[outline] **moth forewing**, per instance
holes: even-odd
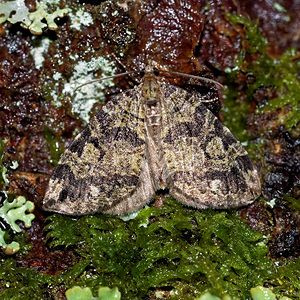
[[[50,180],[42,206],[47,210],[72,215],[79,215],[106,212],[114,214],[125,214],[141,208],[152,199],[158,189],[168,189],[171,195],[184,204],[199,208],[224,208],[241,206],[253,202],[260,193],[260,183],[258,174],[247,153],[226,127],[201,103],[201,99],[181,88],[165,83],[161,78],[154,75],[153,69],[148,67],[141,83],[133,89],[120,93],[101,109],[84,130],[80,133],[62,156]]]
[[[134,89],[129,93],[119,94],[103,107],[83,131],[75,139],[71,145],[62,156],[49,182],[43,204],[44,209],[71,215],[77,215],[90,214],[102,211],[110,211],[114,213],[123,213],[123,210],[128,210],[127,203],[131,203],[131,207],[134,211],[149,202],[154,193],[149,185],[150,191],[146,190],[140,191],[148,177],[142,172],[145,149],[145,135],[143,111],[140,103],[139,90]],[[118,207],[114,211],[113,207]]]
[[[168,187],[171,195],[185,204],[199,208],[225,208],[242,206],[252,202],[260,195],[260,181],[258,173],[248,154],[243,148],[241,144],[221,122],[201,103],[201,99],[195,99],[193,95],[188,96],[187,92],[177,87],[173,87],[173,94],[178,94],[176,103],[170,103],[171,97],[165,98],[166,103],[164,115],[170,116],[162,122],[165,132],[163,139],[163,148],[166,159],[170,183]],[[184,104],[181,99],[185,99]]]

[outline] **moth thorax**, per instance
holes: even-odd
[[[150,78],[146,78],[146,79],[142,87],[142,96],[145,102],[145,104],[150,105],[154,104],[159,101],[160,97],[159,87],[156,81]]]
[[[160,126],[161,124],[161,110],[160,103],[157,102],[157,103],[149,105],[148,103],[146,106],[146,114],[147,118],[148,126]]]
[[[153,104],[147,104],[145,105],[146,109],[146,123],[148,128],[148,132],[155,142],[156,142],[160,139],[161,135],[161,111],[160,102],[157,102]]]

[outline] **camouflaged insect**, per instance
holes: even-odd
[[[133,89],[117,95],[99,111],[84,130],[80,133],[62,156],[50,180],[43,204],[44,209],[70,215],[80,215],[101,212],[116,214],[125,214],[141,208],[150,201],[158,190],[167,188],[172,196],[184,204],[201,209],[208,208],[226,208],[243,206],[254,201],[260,195],[260,182],[258,173],[246,151],[226,127],[222,125],[213,113],[205,107],[199,98],[183,89],[166,83],[154,74],[152,68],[148,68],[140,84]]]

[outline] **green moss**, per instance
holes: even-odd
[[[37,272],[33,269],[22,267],[17,267],[14,258],[7,258],[5,259],[0,259],[0,298],[5,300],[11,299],[18,300],[39,299],[44,299],[47,292],[47,290],[51,291],[51,285],[55,282],[54,278],[48,275],[41,274]]]
[[[299,200],[296,199],[287,194],[283,194],[282,196],[284,200],[286,200],[288,202],[289,206],[292,210],[300,211],[300,204]]]
[[[224,92],[224,96],[225,106],[221,109],[224,116],[224,125],[228,127],[232,133],[236,136],[239,141],[244,142],[249,141],[249,136],[246,129],[246,120],[250,107],[250,102],[242,102],[238,100],[238,93],[232,85],[226,88]]]
[[[268,284],[276,295],[288,296],[296,300],[300,290],[299,281],[300,260],[294,261],[279,267],[267,258],[268,249],[261,234],[254,232],[232,211],[199,211],[184,207],[175,200],[169,198],[163,208],[150,207],[142,209],[135,219],[124,221],[120,218],[103,214],[74,218],[55,214],[48,218],[48,237],[52,247],[72,247],[80,261],[72,267],[56,276],[43,275],[31,269],[17,267],[13,259],[0,260],[0,299],[9,299],[13,294],[18,299],[42,299],[46,292],[54,296],[58,289],[79,286],[90,287],[93,294],[97,294],[99,286],[116,286],[120,291],[123,299],[143,299],[157,288],[171,290],[171,299],[193,299],[207,292],[219,297],[231,296],[232,299],[250,299],[250,288]]]
[[[227,70],[230,74],[229,78],[233,79],[240,71],[255,78],[255,81],[247,86],[246,95],[248,104],[253,99],[253,95],[257,89],[262,87],[276,91],[278,95],[276,98],[269,100],[267,104],[262,106],[257,109],[257,113],[261,113],[278,109],[288,105],[290,106],[290,111],[278,121],[289,129],[298,124],[300,119],[299,106],[299,98],[300,88],[298,76],[300,66],[300,62],[297,58],[297,50],[292,48],[286,51],[278,58],[271,57],[267,52],[267,40],[259,33],[258,24],[241,16],[228,14],[227,16],[232,22],[241,24],[246,27],[246,34],[245,38],[249,46],[242,50],[237,58],[235,67],[231,70]],[[250,62],[246,58],[247,55],[255,53],[258,57]]]
[[[213,294],[220,296],[227,294],[244,299],[248,298],[251,287],[263,284],[272,268],[272,264],[267,258],[267,247],[262,241],[262,236],[252,231],[232,212],[199,211],[188,208],[183,208],[176,200],[168,199],[163,208],[144,208],[135,219],[124,221],[116,217],[105,215],[87,216],[76,219],[59,215],[54,215],[49,218],[50,222],[47,227],[53,246],[76,246],[76,251],[82,258],[81,262],[73,267],[73,270],[63,275],[68,288],[74,285],[91,286],[95,295],[97,286],[116,286],[120,289],[123,299],[140,299],[148,294],[150,290],[160,287],[171,287],[178,299],[184,295],[186,299],[191,299],[207,290]]]
[[[54,164],[52,165],[57,165],[58,162],[60,157],[64,150],[64,149],[61,145],[60,140],[59,138],[51,128],[47,127],[45,127],[44,130],[44,135],[48,148],[50,151],[51,156],[51,160],[50,162]]]
[[[292,297],[294,299],[299,299],[300,291],[300,258],[299,258],[286,264],[280,266],[270,277],[270,283],[274,286],[273,290],[276,294],[286,296]]]

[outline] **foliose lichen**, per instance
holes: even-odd
[[[270,288],[263,287],[261,286],[257,286],[259,287],[252,288],[250,291],[252,299],[255,300],[291,300],[291,298],[283,296],[284,297],[276,297],[276,296],[272,291]]]
[[[99,287],[98,291],[98,295],[97,297],[93,297],[92,291],[89,287],[83,288],[79,287],[78,285],[67,290],[66,293],[67,300],[77,300],[81,299],[88,300],[119,300],[121,299],[121,295],[117,288],[110,289],[109,287]]]
[[[6,21],[7,21],[13,24],[20,23],[22,27],[29,29],[32,34],[42,34],[44,28],[48,28],[51,30],[57,30],[58,26],[55,22],[55,18],[61,18],[66,15],[70,11],[66,8],[58,9],[50,13],[48,10],[48,1],[44,0],[36,1],[36,11],[30,12],[26,5],[24,0],[16,0],[14,1],[8,1],[0,4],[0,25]]]
[[[0,137],[0,168],[1,172],[0,179],[0,246],[3,250],[5,254],[15,254],[20,248],[19,242],[12,241],[11,243],[7,243],[5,240],[8,234],[8,231],[12,231],[14,233],[18,233],[22,231],[20,227],[16,222],[21,220],[27,228],[31,226],[31,223],[35,216],[31,213],[34,209],[34,203],[30,201],[26,201],[25,197],[19,196],[11,202],[7,199],[8,197],[6,192],[2,189],[9,184],[6,174],[7,170],[3,165],[3,153],[4,147],[2,139]],[[18,167],[16,162],[12,164],[11,168]]]
[[[0,201],[2,205],[0,208],[0,219],[2,223],[8,225],[11,230],[15,233],[18,233],[22,231],[16,221],[22,221],[27,229],[28,228],[31,227],[31,223],[35,216],[31,213],[34,209],[34,203],[30,201],[26,201],[25,197],[19,195],[13,202],[9,202],[6,198],[4,201]],[[6,231],[5,231],[0,228],[0,246],[6,254],[15,254],[20,248],[19,243],[13,241],[13,242],[7,244],[4,239]]]

